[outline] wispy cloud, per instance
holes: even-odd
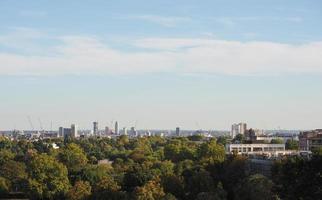
[[[244,22],[261,22],[259,21],[268,22],[283,22],[296,23],[300,23],[304,21],[305,20],[301,17],[294,16],[292,17],[270,17],[252,16],[248,16],[244,17],[216,17],[210,18],[210,20],[214,20],[216,22],[224,25],[228,27],[233,27],[237,24]]]
[[[184,17],[172,16],[168,17],[156,15],[135,15],[131,16],[124,16],[120,18],[122,18],[134,20],[140,20],[144,21],[161,25],[167,27],[174,27],[179,24],[189,22],[191,19],[188,17]]]
[[[113,48],[106,43],[96,37],[68,36],[63,36],[54,39],[59,40],[60,44],[49,46],[45,50],[48,54],[33,53],[32,55],[23,55],[18,53],[0,52],[0,75],[54,75],[77,74],[99,74],[103,75],[116,74],[132,74],[155,73],[165,72],[170,73],[193,74],[218,74],[241,75],[269,75],[303,73],[315,73],[322,74],[322,42],[315,42],[296,45],[261,41],[251,42],[228,41],[215,39],[203,38],[148,38],[133,40],[129,41],[127,45],[136,51],[124,51],[121,49]],[[0,46],[3,41],[0,40]]]

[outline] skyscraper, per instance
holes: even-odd
[[[137,132],[135,128],[136,127],[131,127],[130,135],[133,136],[137,136]]]
[[[118,135],[119,135],[118,122],[116,120],[115,125],[115,134]]]
[[[59,127],[58,137],[63,137],[64,135],[64,128],[63,127]]]
[[[244,134],[243,135],[246,133],[247,129],[247,125],[246,123],[242,123],[242,122],[238,124],[233,124],[231,130],[231,136],[233,139],[236,135],[240,134]]]
[[[72,124],[71,127],[71,137],[74,138],[78,137],[78,133],[76,132],[78,132],[77,127],[75,124]]]
[[[93,122],[93,134],[94,136],[98,136],[98,122]]]
[[[176,136],[180,136],[180,128],[178,127],[176,127]]]
[[[123,135],[127,135],[127,128],[125,127],[123,127],[123,132],[122,133]]]
[[[105,129],[105,135],[109,135],[109,133],[110,131],[108,126],[106,126]]]

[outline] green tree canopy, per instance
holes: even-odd
[[[87,164],[88,160],[82,148],[78,145],[74,143],[71,143],[66,146],[66,147],[62,149],[58,156],[59,160],[67,166],[68,170],[69,170],[72,172],[77,172],[79,171]]]
[[[68,190],[70,186],[68,178],[68,174],[67,169],[64,165],[60,163],[54,158],[45,154],[39,154],[34,156],[30,163],[28,167],[29,175],[29,188],[30,198],[35,199],[56,199],[63,196]]]

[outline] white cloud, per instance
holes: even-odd
[[[270,17],[252,16],[244,17],[214,17],[209,19],[212,20],[227,27],[232,28],[237,24],[241,23],[242,22],[281,22],[296,23],[300,23],[304,21],[305,20],[301,17],[296,16],[288,17]]]
[[[97,38],[93,37],[85,37],[68,36],[55,39],[60,40],[62,44],[59,46],[50,46],[46,49],[49,53],[45,55],[41,54],[23,55],[16,53],[0,52],[0,75],[53,75],[76,74],[100,74],[104,75],[115,74],[132,74],[155,73],[166,72],[171,73],[194,74],[218,74],[241,75],[267,75],[301,73],[322,73],[322,42],[316,42],[304,44],[285,44],[269,42],[245,42],[218,40],[214,39],[178,38],[149,38],[131,41],[127,44],[136,50],[127,51],[111,47]]]

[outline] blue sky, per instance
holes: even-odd
[[[274,129],[278,127],[289,129],[306,129],[321,128],[322,92],[322,2],[317,0],[308,1],[297,0],[194,1],[190,0],[180,1],[132,1],[128,0],[108,1],[89,0],[67,1],[35,1],[0,0],[0,90],[2,94],[0,100],[0,129],[30,128],[27,118],[30,115],[36,127],[39,117],[43,122],[45,127],[49,129],[51,120],[55,129],[59,126],[67,126],[71,123],[76,123],[82,128],[90,128],[92,120],[98,120],[102,128],[113,120],[118,120],[122,126],[132,126],[137,119],[139,128],[160,128],[173,129],[177,126],[187,129],[198,129],[197,123],[204,129],[229,129],[233,122],[245,121],[253,128]]]

